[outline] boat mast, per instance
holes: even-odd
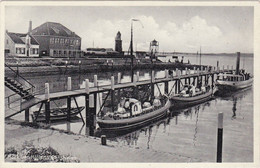
[[[130,49],[131,63],[131,82],[133,82],[133,74],[134,76],[133,67],[133,20],[131,20],[131,34]]]
[[[200,67],[201,65],[201,45],[200,47]]]

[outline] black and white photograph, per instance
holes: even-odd
[[[28,2],[10,2],[1,3],[1,53],[2,57],[1,88],[2,96],[1,117],[1,127],[3,138],[3,164],[26,163],[22,166],[31,163],[73,163],[77,164],[98,163],[144,163],[148,164],[165,163],[172,165],[180,163],[210,163],[221,167],[224,163],[250,167],[259,166],[259,115],[255,109],[257,105],[255,86],[256,72],[256,27],[259,21],[259,2],[243,2],[239,4],[219,2],[211,3],[189,3],[151,2],[71,2]]]

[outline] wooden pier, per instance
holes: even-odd
[[[164,88],[164,93],[167,94],[175,93],[179,93],[181,89],[181,85],[188,84],[192,84],[196,86],[199,82],[204,82],[204,84],[209,84],[213,86],[215,81],[215,75],[233,70],[233,66],[230,70],[228,66],[226,70],[224,67],[220,71],[220,67],[205,67],[201,66],[201,68],[191,70],[186,68],[185,70],[165,70],[165,76],[162,78],[155,78],[155,72],[151,69],[151,78],[148,80],[139,80],[139,71],[133,77],[133,82],[125,83],[121,83],[121,73],[118,73],[116,84],[114,75],[111,78],[111,84],[99,86],[98,83],[98,78],[96,74],[94,77],[94,86],[90,87],[90,82],[87,78],[85,81],[85,88],[82,89],[72,90],[71,83],[72,82],[70,76],[68,79],[67,90],[62,92],[50,93],[48,83],[45,84],[45,94],[36,95],[31,99],[22,101],[20,105],[20,110],[6,117],[6,119],[24,111],[25,111],[25,121],[29,122],[29,118],[30,108],[40,103],[39,113],[43,105],[45,105],[45,111],[46,123],[50,123],[50,102],[59,99],[67,99],[67,121],[71,121],[70,114],[71,104],[72,98],[78,107],[75,97],[85,96],[86,122],[86,127],[89,128],[89,135],[93,135],[95,127],[95,120],[97,112],[97,97],[98,93],[108,92],[106,99],[110,94],[112,111],[114,110],[115,104],[114,102],[115,98],[115,91],[119,91],[123,89],[130,88],[134,88],[134,94],[138,92],[138,87],[141,86],[149,85],[151,89],[151,95],[154,96],[154,91],[155,87],[159,83],[163,83],[165,87]],[[175,82],[171,88],[168,86],[171,81]],[[209,78],[211,78],[211,83],[209,83]],[[104,106],[104,102],[100,108],[100,109]]]

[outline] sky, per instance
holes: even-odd
[[[245,53],[253,53],[254,14],[253,7],[236,7],[228,6],[224,7],[208,6],[203,7],[197,6],[166,6],[162,7],[158,6],[153,7],[151,6],[91,6],[72,6],[74,7],[64,6],[57,7],[49,6],[7,6],[5,9],[5,23],[6,29],[10,32],[26,33],[28,30],[29,20],[31,20],[34,28],[48,21],[61,23],[72,31],[79,35],[82,39],[82,50],[91,47],[114,48],[115,44],[115,37],[117,32],[120,31],[122,36],[123,50],[126,51],[129,49],[131,24],[131,19],[138,19],[142,22],[133,22],[134,50],[148,51],[150,43],[155,38],[159,43],[159,51],[170,52],[174,51],[179,52],[198,52],[201,45],[202,52],[207,53],[233,53],[239,51]]]

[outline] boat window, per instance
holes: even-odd
[[[134,107],[134,111],[138,111],[138,106],[136,104]]]

